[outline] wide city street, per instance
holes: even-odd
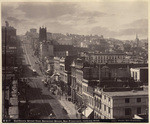
[[[22,44],[23,49],[24,53],[25,61],[27,65],[24,72],[24,78],[25,76],[28,80],[30,82],[28,83],[29,87],[27,89],[27,98],[29,102],[29,107],[30,111],[29,114],[29,118],[34,119],[54,119],[52,118],[59,119],[69,119],[69,117],[64,108],[60,103],[56,96],[52,95],[48,89],[49,88],[45,87],[41,80],[45,78],[45,75],[41,72],[40,68],[40,64],[38,58],[37,58],[33,55],[33,51],[29,42],[30,41],[24,41]],[[36,75],[33,74],[33,70],[36,70]]]

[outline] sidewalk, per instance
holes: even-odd
[[[58,100],[58,101],[67,112],[70,119],[77,119],[76,114],[75,106],[71,101],[67,101],[65,98],[65,96],[61,96],[61,98],[60,100],[57,95],[57,99],[55,95],[54,98]],[[59,120],[61,117],[62,117],[60,113],[60,109],[61,111],[60,107],[57,107],[56,104],[56,100],[51,100],[50,104],[53,109],[54,112],[57,116]],[[41,60],[40,62],[41,72],[43,75],[44,77],[45,75],[43,71],[44,67],[44,65],[43,67]],[[67,119],[67,115],[63,114],[65,119],[66,117]],[[35,58],[38,60],[39,60],[39,58]]]
[[[71,118],[69,119],[77,119],[76,114],[75,106],[71,101],[67,101],[65,98],[65,96],[61,96],[61,99],[58,100],[67,112],[69,117]]]

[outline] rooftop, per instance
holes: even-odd
[[[137,68],[131,68],[134,69],[140,70],[143,69],[148,69],[148,67],[139,67]]]
[[[54,45],[54,51],[72,51],[74,48],[72,45]]]
[[[99,53],[95,52],[97,53],[93,52],[84,52],[88,54],[101,55],[127,55],[124,53]]]
[[[143,96],[148,96],[148,91],[144,90],[142,90],[136,91],[138,90],[134,91],[132,90],[130,91],[126,91],[112,92],[102,92],[105,94],[112,97],[125,96],[132,96],[143,95],[141,96],[145,95]]]

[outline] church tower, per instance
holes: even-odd
[[[41,28],[40,26],[39,33],[39,40],[40,42],[47,41],[47,30],[45,26],[45,28],[43,27]]]
[[[137,34],[136,35],[136,40],[135,38],[136,47],[139,47],[139,43],[140,41]]]

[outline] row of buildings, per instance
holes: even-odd
[[[135,115],[147,115],[148,109],[148,90],[142,86],[147,86],[148,82],[148,71],[147,64],[118,64],[92,64],[88,63],[82,58],[77,58],[70,56],[65,57],[67,58],[62,58],[54,57],[54,65],[55,81],[62,82],[65,87],[65,91],[69,97],[70,94],[72,102],[77,105],[77,110],[81,118],[107,119],[133,119]]]
[[[101,52],[96,50],[92,50],[88,48],[78,47],[76,47],[72,45],[61,45],[56,42],[56,41],[47,39],[47,35],[46,28],[42,27],[39,31],[39,37],[35,30],[36,29],[33,29],[29,32],[26,34],[27,39],[30,39],[32,47],[34,51],[34,55],[35,55],[40,58],[40,59],[45,67],[45,70],[53,70],[53,63],[54,57],[58,57],[75,56],[80,56],[85,58],[85,60],[91,63],[97,63],[101,64],[110,63],[131,63],[130,60],[130,59],[132,56],[125,53],[111,53]],[[102,48],[98,48],[98,49],[102,49],[105,45],[100,45]],[[33,30],[35,31],[34,32],[32,31]],[[96,46],[98,46],[97,44]]]
[[[55,83],[60,84],[62,92],[66,94],[76,106],[77,112],[80,118],[106,119],[131,119],[139,117],[144,118],[148,118],[148,92],[147,88],[148,82],[148,63],[130,63],[130,58],[127,54],[121,53],[103,53],[95,51],[90,52],[88,48],[80,48],[70,45],[64,45],[56,44],[55,42],[46,40],[46,28],[40,28],[39,35],[39,40],[31,40],[31,45],[32,43],[34,51],[38,51],[38,56],[41,60],[45,68],[46,74],[50,76],[51,83]],[[34,49],[36,45],[38,49]]]
[[[22,91],[26,88],[19,88],[21,85],[21,81],[19,81],[22,76],[23,65],[22,60],[22,54],[23,52],[20,45],[20,41],[17,37],[16,33],[16,29],[13,27],[9,26],[9,24],[6,20],[6,26],[2,26],[2,97],[2,117],[4,120],[7,119],[17,119],[21,117],[22,115],[20,114],[24,114],[25,116],[25,112],[22,113],[20,108],[22,108],[26,106],[26,98],[21,99],[22,95],[21,91]]]

